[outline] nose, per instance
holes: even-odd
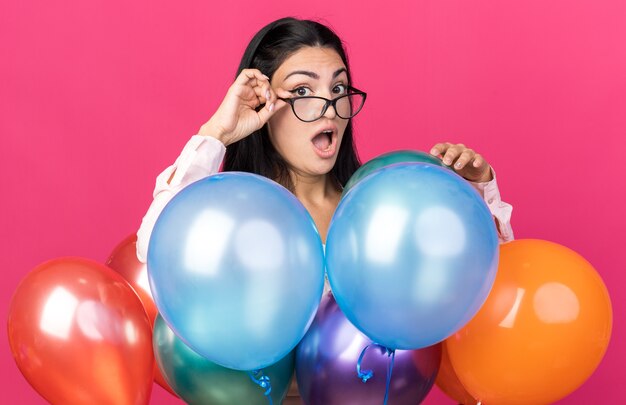
[[[334,119],[336,116],[336,109],[335,104],[329,104],[324,113],[323,116],[330,119]]]

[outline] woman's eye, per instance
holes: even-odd
[[[304,87],[300,87],[290,91],[295,95],[301,97],[310,95],[310,90]]]
[[[342,84],[338,84],[332,90],[334,94],[343,94],[347,93],[347,86],[346,86]]]

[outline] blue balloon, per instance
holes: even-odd
[[[459,329],[472,318],[484,302],[494,281],[498,262],[498,238],[493,218],[482,198],[464,179],[447,169],[424,163],[400,163],[382,168],[360,181],[344,196],[333,217],[327,238],[326,256],[329,281],[338,304],[349,320],[373,341],[389,348],[409,350],[427,347],[443,340]]]
[[[178,193],[166,206],[157,220],[150,240],[147,260],[150,285],[157,308],[170,328],[192,349],[202,356],[222,366],[239,370],[260,369],[275,363],[287,355],[299,342],[312,322],[322,295],[324,279],[324,258],[321,240],[312,218],[293,194],[273,181],[254,174],[230,172],[211,176],[193,183]]]

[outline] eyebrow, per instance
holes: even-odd
[[[317,73],[309,71],[302,70],[298,70],[290,73],[282,80],[285,80],[291,76],[296,75],[304,75],[312,78],[318,80],[320,79],[320,77]],[[334,79],[340,75],[340,74],[345,72],[347,75],[347,70],[344,66],[333,73],[333,79]]]

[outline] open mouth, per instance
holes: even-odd
[[[330,152],[332,148],[333,140],[333,132],[334,131],[330,130],[323,131],[312,139],[312,142],[316,149],[322,152]]]

